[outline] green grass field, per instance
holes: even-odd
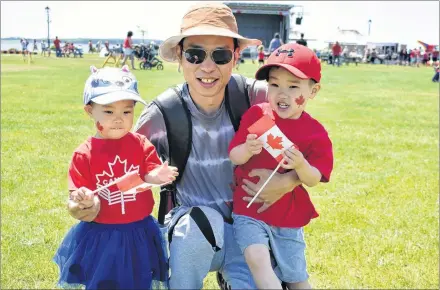
[[[433,68],[419,68],[378,65],[362,65],[337,68],[323,65],[322,91],[309,104],[308,111],[326,126],[334,145],[335,164],[331,182],[311,189],[310,194],[321,216],[306,227],[307,258],[311,284],[316,288],[408,288],[439,288],[439,85],[431,82]],[[91,64],[101,67],[103,60],[95,56],[87,56],[83,59],[36,58],[32,65],[24,64],[20,56],[2,55],[1,66],[1,289],[32,289],[55,288],[59,270],[51,259],[67,230],[77,222],[66,212],[67,184],[67,168],[73,151],[88,135],[93,134],[94,125],[82,110],[82,91]],[[144,99],[150,100],[168,87],[183,81],[183,75],[177,72],[177,65],[165,63],[165,71],[134,71],[140,83],[139,90]],[[257,66],[248,63],[240,66],[240,72],[247,76],[253,76]],[[212,272],[205,281],[205,288],[218,288]],[[140,105],[136,110],[136,120],[141,111]]]

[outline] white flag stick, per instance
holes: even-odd
[[[249,203],[247,206],[247,208],[249,208],[257,197],[268,183],[270,180],[280,167],[282,162],[284,162],[284,159],[282,159],[279,163],[275,169],[268,178],[256,194],[253,198]]]
[[[107,188],[117,183],[117,182],[123,177],[119,178],[110,183],[109,183],[106,185],[98,188],[90,193],[90,194],[94,194],[99,192],[101,190],[105,188]]]

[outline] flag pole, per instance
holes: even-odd
[[[249,208],[257,197],[258,197],[261,192],[280,167],[282,162],[284,162],[284,159],[282,159],[279,163],[275,169],[271,174],[269,177],[262,186],[253,198],[249,203],[247,206],[247,208]]]
[[[101,190],[109,187],[115,184],[121,179],[123,179],[121,178],[125,176],[125,175],[117,179],[112,182],[107,184],[107,185],[100,187],[90,193],[91,194],[95,194],[99,192]]]

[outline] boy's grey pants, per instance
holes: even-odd
[[[203,281],[209,271],[220,271],[228,284],[233,289],[256,289],[252,276],[239,247],[235,240],[232,225],[224,222],[222,215],[215,210],[205,206],[199,206],[206,216],[211,225],[219,251],[214,250],[188,212],[190,208],[185,206],[181,206],[174,209],[166,216],[165,223],[166,227],[162,229],[166,240],[168,241],[168,229],[175,224],[171,244],[169,245],[170,283],[170,289],[202,289],[203,285]],[[177,224],[174,223],[178,220]]]

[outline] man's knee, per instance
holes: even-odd
[[[170,264],[171,270],[170,287],[176,289],[199,289],[203,286],[203,281],[210,269],[216,250],[208,241],[196,222],[191,215],[192,208],[172,222],[175,226],[170,226],[171,235],[169,235],[170,243]],[[210,208],[201,206],[200,209],[206,217],[208,222],[211,227],[218,248],[223,247],[224,239],[223,241],[224,226],[222,216],[216,211]]]

